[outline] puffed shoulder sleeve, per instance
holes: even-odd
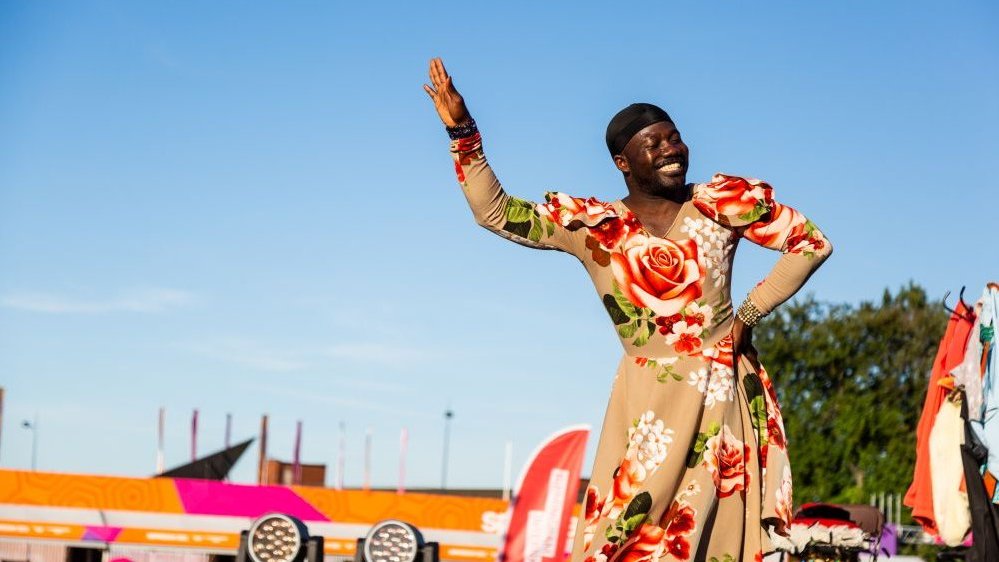
[[[761,180],[716,174],[709,183],[695,185],[693,192],[693,202],[702,213],[723,225],[730,226],[745,239],[761,246],[781,252],[781,257],[766,278],[753,289],[748,297],[761,312],[768,313],[795,294],[811,275],[832,252],[832,245],[814,223],[797,210],[775,201],[772,187]]]
[[[759,180],[721,174],[715,174],[710,182],[702,184],[695,184],[692,193],[692,202],[701,213],[722,225],[732,227],[744,227],[756,222],[772,210],[775,204],[771,186]]]

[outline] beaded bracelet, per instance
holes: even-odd
[[[766,314],[759,310],[753,302],[747,297],[743,302],[736,313],[736,317],[743,321],[746,326],[752,327],[758,324],[759,322]]]
[[[446,127],[446,130],[451,140],[457,140],[471,136],[477,132],[477,126],[473,118],[469,118],[467,123],[453,127]]]

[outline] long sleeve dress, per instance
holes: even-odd
[[[662,238],[647,231],[622,201],[605,202],[550,192],[540,204],[507,195],[484,157],[478,132],[450,143],[457,176],[478,224],[525,247],[565,251],[579,259],[589,274],[625,350],[615,376],[572,549],[571,562],[623,562],[689,560],[720,562],[759,560],[772,549],[768,529],[789,524],[792,510],[791,476],[781,415],[773,385],[764,369],[744,357],[734,363],[731,333],[734,317],[730,293],[731,263],[740,238],[783,253],[769,275],[749,293],[752,302],[765,314],[792,296],[831,252],[831,246],[814,224],[793,208],[774,201],[771,187],[762,181],[718,174],[708,183],[692,185],[692,198],[684,204],[669,231]]]

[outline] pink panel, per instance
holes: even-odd
[[[186,513],[191,514],[238,516],[254,518],[266,513],[277,512],[288,514],[305,521],[329,521],[329,519],[289,488],[278,486],[255,486],[241,485],[212,481],[181,479],[174,479],[175,486]]]
[[[91,540],[105,542],[114,542],[115,540],[122,530],[120,527],[94,526],[86,526],[84,531],[83,540]]]

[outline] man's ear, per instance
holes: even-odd
[[[618,170],[625,174],[630,174],[630,165],[626,157],[620,154],[613,156],[613,160]]]

